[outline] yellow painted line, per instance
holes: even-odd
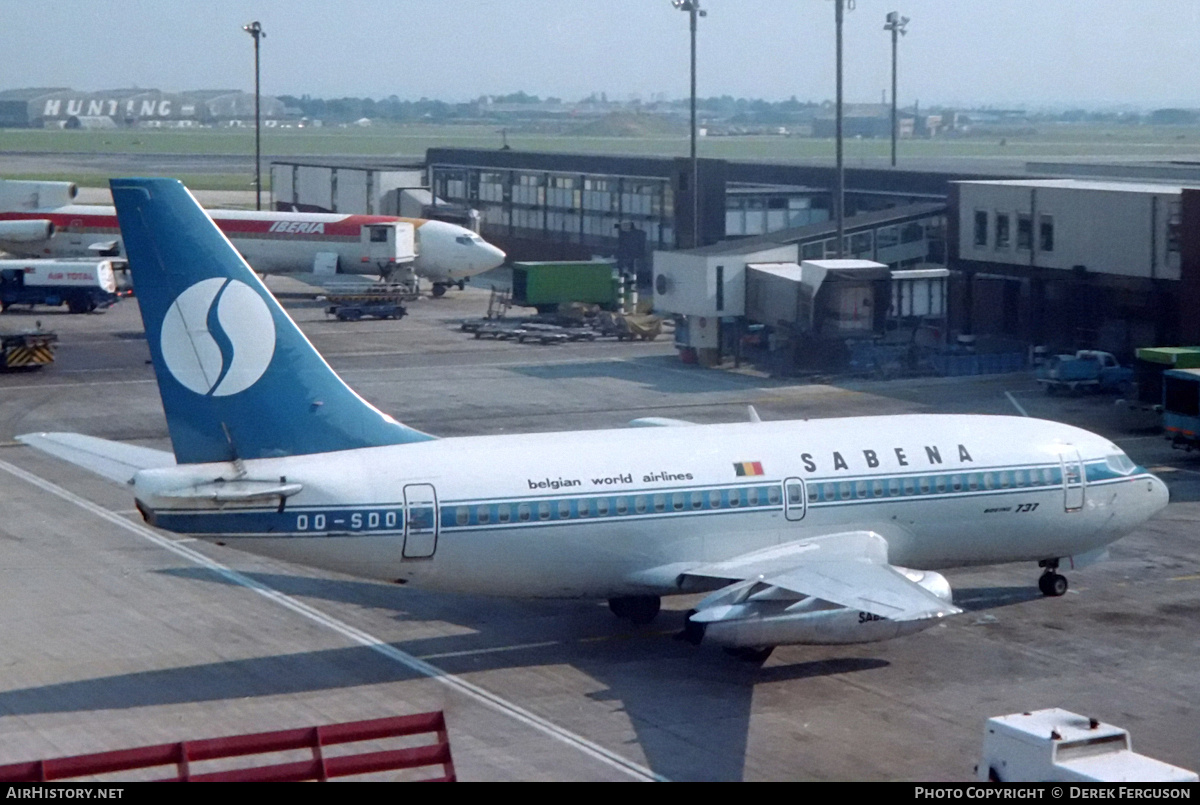
[[[1172,581],[1200,581],[1200,574],[1191,574],[1193,575],[1188,575],[1176,577],[1172,577],[1167,580]]]

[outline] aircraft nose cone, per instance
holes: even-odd
[[[502,250],[490,244],[484,244],[484,257],[482,261],[482,270],[488,270],[496,267],[502,264],[506,258],[506,253]]]
[[[1149,483],[1150,485],[1148,492],[1152,500],[1152,509],[1156,513],[1167,507],[1169,501],[1169,491],[1165,483],[1156,476],[1151,475]]]

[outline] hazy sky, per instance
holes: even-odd
[[[84,90],[138,86],[162,89],[253,88],[252,42],[240,25],[257,18],[263,25],[262,78],[264,94],[463,99],[518,91],[576,99],[599,90],[614,98],[686,97],[688,90],[688,18],[665,0],[173,0],[1,0],[5,45],[0,87],[63,86]],[[1200,40],[1200,0],[858,0],[845,25],[846,95],[848,101],[878,101],[890,81],[890,38],[881,28],[889,9],[913,18],[900,49],[901,103],[942,104],[1200,106],[1200,71],[1195,68],[1196,43]],[[824,100],[834,95],[834,6],[832,0],[701,0],[709,15],[699,22],[699,94]]]

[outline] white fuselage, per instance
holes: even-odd
[[[388,256],[363,236],[362,230],[376,224],[409,224],[415,229],[415,258],[411,253],[407,256],[416,275],[435,283],[455,283],[502,264],[506,254],[464,227],[442,221],[382,216],[230,210],[207,210],[209,214],[253,269],[261,273],[311,273],[318,253],[337,253],[340,273],[375,275],[389,269]],[[69,205],[50,209],[0,211],[0,249],[19,257],[69,258],[98,257],[95,245],[115,242],[122,253],[115,209],[111,206]],[[6,240],[3,236],[4,222],[51,221],[53,232],[48,238],[40,240]]]
[[[401,579],[434,589],[507,595],[587,597],[677,592],[676,581],[687,569],[804,537],[858,530],[872,530],[887,539],[889,563],[923,569],[1077,556],[1109,544],[1166,506],[1166,487],[1102,437],[1059,423],[1012,417],[918,415],[457,438],[314,455],[245,461],[245,478],[300,483],[303,491],[286,499],[224,504],[167,496],[172,490],[236,474],[230,464],[185,465],[139,472],[133,483],[140,507],[152,523],[168,530],[225,540],[243,550],[374,578]]]

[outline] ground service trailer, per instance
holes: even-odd
[[[558,306],[574,302],[595,304],[606,310],[615,310],[619,304],[620,285],[614,261],[559,261],[555,262],[516,262],[512,268],[512,300],[514,304],[537,308],[541,311],[556,310]]]
[[[61,260],[0,260],[0,310],[16,305],[40,305],[59,306],[65,304],[71,313],[84,313],[111,306],[120,299],[112,260],[65,261]]]

